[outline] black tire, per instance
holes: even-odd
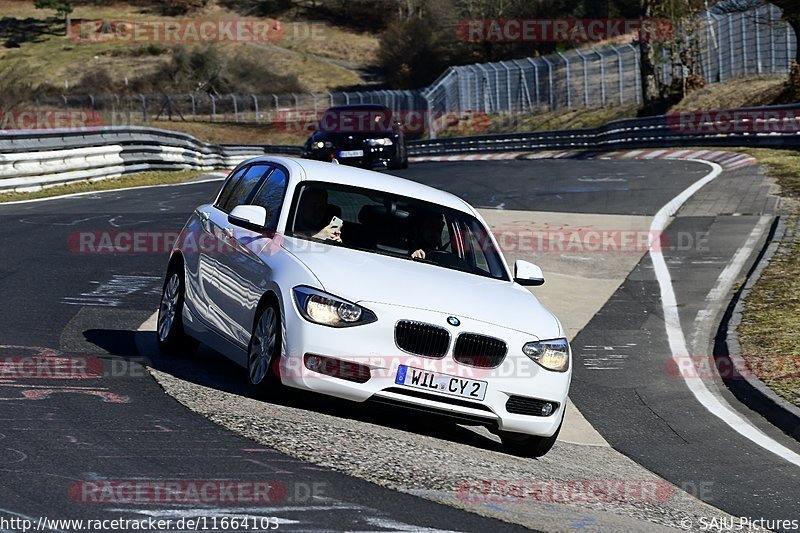
[[[282,342],[281,331],[281,320],[280,311],[276,303],[269,302],[260,309],[255,321],[248,349],[247,362],[247,374],[250,385],[261,391],[267,391],[274,388],[280,384],[277,367],[280,358]]]
[[[402,154],[403,152],[403,154],[401,166],[402,169],[407,169],[409,166],[409,162],[407,146],[406,145],[404,141],[403,146]]]
[[[159,349],[163,353],[171,355],[192,355],[198,347],[198,342],[185,333],[182,316],[185,298],[185,285],[183,264],[176,260],[169,267],[162,290],[162,296],[159,308],[157,324],[157,337]]]
[[[538,458],[547,454],[552,448],[556,442],[561,428],[563,424],[563,415],[562,420],[554,434],[549,437],[534,436],[508,432],[500,432],[500,436],[504,447],[507,452],[521,457]]]

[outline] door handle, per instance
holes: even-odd
[[[197,214],[200,221],[201,225],[206,232],[210,232],[210,213],[202,211],[197,211]]]
[[[230,227],[227,227],[223,229],[223,231],[224,235],[228,238],[232,240],[235,238],[234,230]]]

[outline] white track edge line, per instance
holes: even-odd
[[[713,395],[702,380],[682,370],[681,375],[686,385],[701,405],[741,435],[755,444],[795,465],[800,467],[800,455],[771,438],[752,425],[738,413]],[[682,369],[681,363],[689,353],[684,332],[680,320],[676,297],[670,273],[660,249],[652,242],[649,251],[660,290],[666,331],[673,359],[679,369]],[[719,176],[724,170],[719,164],[702,160],[693,161],[709,165],[713,171],[696,182],[674,198],[657,212],[650,227],[651,233],[664,231],[669,224],[670,219],[685,202],[701,188]]]

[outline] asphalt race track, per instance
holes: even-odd
[[[167,254],[161,245],[151,253],[97,254],[80,247],[80,237],[91,232],[176,232],[193,208],[213,196],[219,182],[110,192],[0,207],[0,238],[4,244],[0,266],[1,322],[0,427],[0,517],[106,518],[280,517],[280,530],[418,531],[468,531],[513,530],[517,526],[398,492],[291,457],[221,427],[173,400],[141,364],[169,371],[192,363],[141,358],[136,332],[157,307]],[[799,468],[744,438],[700,405],[671,366],[658,286],[649,255],[645,255],[601,310],[574,340],[575,366],[571,396],[576,406],[613,448],[701,500],[732,515],[792,520],[800,505]],[[707,164],[677,161],[540,161],[421,163],[397,174],[447,190],[484,209],[590,214],[652,216],[676,195],[709,172]],[[693,243],[664,250],[681,310],[682,323],[696,353],[707,353],[725,302],[723,298],[710,298],[721,274],[747,240],[776,209],[755,169],[744,169],[724,174],[689,200],[667,232],[670,242],[679,243],[687,235],[697,236]],[[243,481],[247,489],[269,485],[273,491],[266,503],[247,491],[232,499],[189,506],[158,493],[147,504],[127,502],[121,488],[135,481],[151,488],[166,481],[185,483],[233,479]],[[780,444],[800,453],[800,446],[743,407],[723,388],[712,382],[716,394]],[[218,370],[208,364],[200,369],[205,387],[238,371],[221,362]],[[450,435],[437,435],[435,426],[420,420],[420,429],[428,438],[448,440]],[[45,368],[30,368],[12,363],[41,355]],[[326,411],[310,399],[302,407],[336,415],[337,403]],[[241,386],[233,391],[245,397],[249,392]],[[403,421],[404,428],[414,430],[414,421]]]

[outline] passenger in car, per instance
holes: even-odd
[[[328,195],[326,190],[314,187],[305,188],[299,201],[297,215],[295,219],[294,232],[306,235],[313,238],[342,242],[341,236],[342,224],[335,221],[341,214],[341,209],[328,203]]]

